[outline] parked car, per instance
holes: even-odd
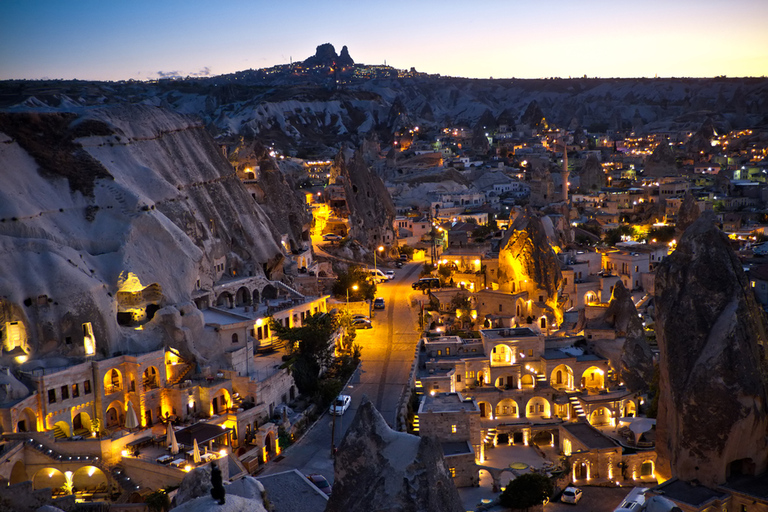
[[[398,260],[395,263],[396,268],[402,268],[403,266],[403,262]]]
[[[393,280],[395,277],[395,273],[393,270],[389,270],[385,272],[385,274],[388,279],[389,280]]]
[[[323,475],[317,474],[310,474],[305,476],[308,479],[326,495],[330,495],[332,490],[331,486],[327,480]]]
[[[357,329],[371,329],[372,325],[370,320],[366,318],[358,318],[353,320],[351,325]]]
[[[380,270],[376,269],[372,269],[364,269],[363,272],[367,275],[367,279],[373,283],[377,283],[386,282],[388,279],[386,275]]]
[[[352,316],[352,320],[358,320],[362,319],[365,320],[370,321],[370,319],[368,315],[360,314],[356,314]]]
[[[569,486],[564,489],[564,490],[561,496],[561,502],[565,503],[576,504],[578,503],[582,496],[582,491],[579,487]]]
[[[425,290],[435,288],[440,288],[440,280],[437,278],[422,278],[412,284],[413,289]]]
[[[379,297],[374,300],[373,305],[373,309],[385,309],[385,302],[383,298]]]
[[[343,415],[349,407],[351,403],[351,397],[348,395],[344,395],[342,394],[337,397],[331,405],[329,410],[330,414],[339,415]]]
[[[333,242],[334,241],[338,241],[342,239],[342,237],[338,235],[330,233],[326,234],[325,233],[322,237],[324,241],[329,241]]]

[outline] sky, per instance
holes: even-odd
[[[218,75],[303,60],[312,55],[319,44],[332,43],[338,53],[345,44],[356,63],[383,64],[430,73],[475,78],[624,77],[768,76],[768,0],[651,0],[630,2],[623,0],[484,0],[464,1],[448,0],[370,1],[224,0],[220,2],[191,0],[0,0],[0,79],[148,80],[166,76]]]

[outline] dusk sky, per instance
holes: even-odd
[[[103,0],[1,0],[0,5],[0,79],[74,78],[92,80],[152,79],[165,75],[221,74],[302,60],[313,54],[317,45],[330,41],[339,52],[345,44],[356,63],[389,65],[452,76],[509,78],[532,78],[557,76],[648,77],[768,76],[768,0],[652,0],[640,2],[589,0],[578,2],[560,0],[516,1],[512,0],[348,2],[334,1],[254,1],[134,0],[122,2]]]

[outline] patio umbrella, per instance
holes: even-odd
[[[656,419],[644,418],[638,418],[630,424],[629,427],[632,432],[636,434],[637,438],[643,433],[651,430],[656,423]]]
[[[170,450],[171,454],[178,454],[179,450],[178,442],[177,441],[174,430],[170,421],[167,424],[167,445]]]
[[[137,428],[139,425],[138,419],[135,411],[130,401],[128,401],[126,415],[125,423],[125,427],[129,429]]]
[[[196,437],[194,440],[193,447],[193,460],[196,464],[201,462],[201,459],[200,452],[197,440],[196,441]]]

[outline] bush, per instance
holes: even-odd
[[[500,496],[499,500],[501,505],[513,509],[526,509],[547,502],[554,491],[554,486],[551,480],[547,476],[536,473],[526,473],[516,478],[510,482]]]

